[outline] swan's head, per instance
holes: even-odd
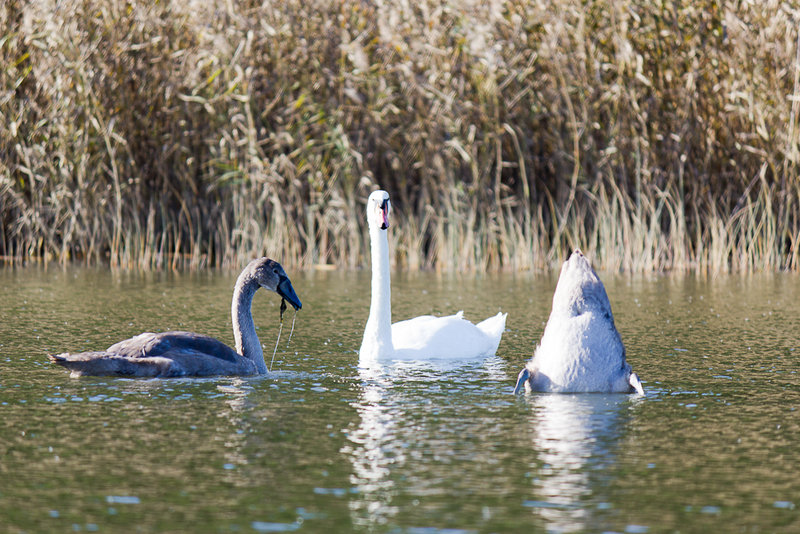
[[[610,303],[605,288],[586,257],[582,254],[580,250],[576,249],[562,266],[559,278],[553,299],[553,313],[573,317],[589,312],[594,312],[610,319],[612,317]]]
[[[389,225],[389,220],[390,204],[389,195],[386,191],[378,190],[370,194],[366,205],[367,218],[370,228],[378,228],[382,230],[388,229]]]
[[[302,304],[294,290],[290,280],[281,265],[277,262],[265,257],[252,261],[247,268],[251,270],[252,275],[256,280],[260,286],[271,291],[275,292],[292,305],[295,310],[302,309]]]

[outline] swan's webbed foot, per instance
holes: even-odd
[[[526,367],[518,374],[518,379],[516,385],[514,389],[514,395],[521,393],[525,388],[526,382],[527,384],[531,377],[531,371]]]
[[[629,383],[633,390],[640,395],[645,395],[641,382],[636,373],[631,372],[629,379]]]

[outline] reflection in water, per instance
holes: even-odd
[[[247,413],[253,404],[247,400],[254,387],[248,381],[234,376],[227,384],[217,384],[217,390],[226,396],[225,404],[229,407],[228,411],[223,412],[218,415],[227,420],[230,428],[234,429],[232,433],[225,437],[224,461],[223,466],[225,470],[225,478],[229,483],[241,482],[244,475],[236,468],[247,464],[248,460],[245,449],[248,434],[250,434]]]
[[[255,405],[250,397],[254,390],[254,384],[259,378],[222,377],[204,378],[190,377],[192,378],[153,379],[145,380],[115,379],[117,384],[124,384],[123,394],[143,394],[155,398],[181,401],[183,409],[190,406],[193,398],[218,398],[223,400],[214,405],[219,409],[213,413],[213,421],[224,421],[225,424],[214,424],[219,436],[219,441],[225,446],[219,450],[220,454],[209,462],[214,470],[222,466],[224,480],[233,483],[242,482],[244,475],[238,468],[248,464],[252,458],[248,458],[246,451],[247,439],[252,433],[249,415]],[[194,420],[191,426],[192,430],[208,422]]]
[[[465,362],[431,361],[400,361],[384,366],[359,367],[360,390],[358,400],[352,404],[359,416],[359,426],[348,434],[349,442],[339,451],[349,458],[352,464],[351,484],[355,491],[349,504],[353,526],[374,527],[397,522],[401,504],[396,502],[398,495],[409,495],[408,479],[403,476],[410,469],[406,464],[411,461],[415,445],[431,439],[429,434],[437,432],[417,419],[429,409],[436,410],[434,406],[420,406],[415,385],[433,388],[443,387],[446,391],[457,383],[462,387],[470,387],[469,380],[489,380],[504,384],[509,381],[504,361],[497,356],[488,359]],[[403,487],[398,487],[398,481],[403,481]],[[414,389],[415,393],[409,393],[408,388]]]
[[[341,452],[350,457],[353,465],[351,484],[359,490],[357,497],[351,500],[350,507],[354,526],[385,525],[389,519],[397,513],[397,507],[391,505],[394,483],[390,478],[390,464],[401,465],[405,462],[405,456],[399,443],[394,439],[397,422],[390,410],[391,403],[387,399],[391,394],[392,381],[380,367],[359,368],[361,382],[361,390],[358,401],[354,405],[360,418],[360,426],[348,436],[351,443],[345,446]]]
[[[593,479],[591,474],[602,468],[603,473],[609,473],[608,466],[615,463],[617,448],[626,426],[625,409],[640,400],[628,395],[612,394],[538,394],[529,397],[534,409],[529,421],[531,427],[534,450],[538,453],[539,473],[535,480],[537,499],[526,502],[546,523],[549,531],[560,532],[572,532],[584,530],[591,526],[591,507],[603,500],[596,494],[607,484]]]

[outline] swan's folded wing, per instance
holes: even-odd
[[[240,357],[232,348],[212,337],[191,332],[171,331],[160,333],[144,333],[129,339],[121,341],[108,348],[106,352],[129,358],[144,358],[158,356],[167,356],[171,353],[200,354],[236,363]]]
[[[163,377],[233,375],[249,375],[258,373],[252,362],[241,356],[237,362],[226,361],[208,354],[191,350],[184,347],[168,351],[162,355],[129,357],[107,352],[87,352],[83,353],[50,355],[49,360],[70,370],[73,377],[84,376]]]
[[[484,332],[471,322],[463,318],[463,314],[460,312],[454,315],[442,317],[422,316],[392,324],[392,340],[396,355],[401,359],[456,358],[472,358],[489,356],[496,350],[497,342],[489,338]]]
[[[442,317],[426,315],[397,322],[391,325],[393,345],[397,349],[421,349],[432,348],[435,352],[447,347],[447,342],[458,338],[458,334],[462,333],[460,328],[472,326],[469,322],[463,319],[463,311],[456,314]],[[437,344],[433,348],[431,344]]]

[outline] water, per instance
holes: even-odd
[[[295,273],[292,280],[304,304],[289,350],[282,341],[272,375],[261,378],[138,380],[103,378],[74,379],[46,361],[46,353],[101,348],[142,331],[188,328],[231,342],[229,310],[233,276],[216,273],[131,275],[79,269],[5,269],[0,278],[0,531],[42,532],[444,532],[797,532],[800,528],[800,379],[797,360],[800,280],[795,274],[707,279],[689,276],[603,276],[631,364],[645,383],[646,398],[624,395],[510,395],[518,372],[542,332],[556,279],[552,276],[512,275],[465,277],[396,274],[393,286],[394,318],[462,310],[474,321],[503,310],[509,312],[508,326],[497,357],[460,366],[399,365],[379,371],[359,371],[356,352],[368,306],[368,273]],[[270,356],[277,332],[279,298],[261,291],[255,298],[254,313],[265,352]]]

